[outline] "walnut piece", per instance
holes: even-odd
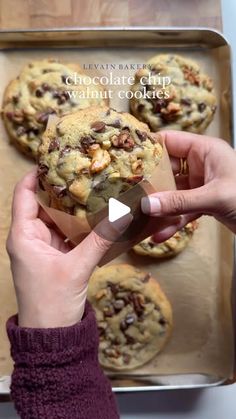
[[[188,80],[191,84],[199,86],[200,82],[200,78],[198,73],[191,68],[187,66],[184,66],[183,69],[184,76],[185,80]]]
[[[135,143],[133,139],[130,135],[130,133],[128,130],[124,130],[118,135],[114,135],[111,137],[111,141],[114,147],[126,149],[124,150],[132,150],[135,144]]]
[[[102,149],[99,144],[93,144],[93,145],[89,147],[88,153],[90,157],[92,157],[90,168],[91,173],[97,173],[102,171],[103,170],[110,164],[111,160],[109,153],[105,150]]]
[[[162,108],[161,111],[161,117],[166,121],[170,121],[174,120],[180,115],[181,111],[181,107],[179,104],[172,102],[170,102],[166,108]]]

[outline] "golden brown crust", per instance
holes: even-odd
[[[62,210],[79,216],[97,211],[107,205],[108,200],[111,196],[115,198],[135,184],[146,178],[150,177],[154,169],[161,159],[163,149],[159,142],[157,136],[153,137],[147,125],[138,121],[130,114],[116,111],[107,107],[91,107],[59,119],[48,128],[43,137],[42,143],[39,148],[39,179],[51,198],[53,203],[57,202],[56,206]],[[94,199],[89,199],[94,192]]]

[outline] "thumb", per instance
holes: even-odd
[[[101,221],[89,235],[78,245],[67,254],[68,262],[72,264],[76,262],[77,264],[79,260],[83,260],[83,267],[86,272],[90,277],[90,274],[94,269],[102,258],[112,245],[122,234],[128,227],[132,221],[133,217],[130,213],[113,222],[109,222],[107,218]]]
[[[195,189],[173,191],[159,192],[143,198],[141,204],[142,211],[146,214],[154,216],[179,215],[185,214],[198,213],[209,213],[213,212],[215,207],[216,201],[216,195],[209,187],[203,186]]]

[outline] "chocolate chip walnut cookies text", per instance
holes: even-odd
[[[149,274],[141,271],[129,265],[113,265],[98,269],[89,280],[88,298],[95,310],[96,317],[100,336],[99,353],[99,361],[103,367],[115,370],[128,370],[136,368],[151,360],[154,356],[160,352],[167,343],[170,337],[172,329],[172,311],[171,306],[167,298],[154,278]]]

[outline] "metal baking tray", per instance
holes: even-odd
[[[0,51],[12,51],[21,49],[34,50],[45,48],[48,50],[52,49],[71,48],[75,49],[92,48],[153,48],[164,49],[167,53],[170,48],[180,52],[188,48],[205,51],[224,47],[229,60],[231,61],[231,53],[229,44],[222,34],[214,30],[203,28],[173,28],[137,27],[135,28],[82,28],[42,30],[12,31],[0,31]],[[127,373],[122,375],[110,377],[114,391],[119,392],[160,390],[186,388],[196,388],[209,387],[230,382],[224,377],[219,377],[203,374],[187,374],[163,375],[131,376]],[[9,394],[9,384],[10,380],[8,376],[0,377],[0,395]],[[226,135],[233,146],[233,120],[232,113],[228,115]],[[228,74],[229,80],[231,86],[231,74]],[[229,98],[232,104],[232,97]]]

